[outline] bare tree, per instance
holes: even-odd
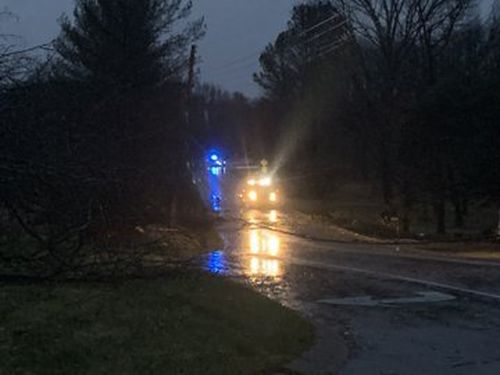
[[[33,57],[30,53],[43,48],[48,48],[49,45],[34,46],[29,48],[21,48],[19,45],[19,37],[15,35],[6,33],[1,33],[1,29],[2,23],[15,18],[15,15],[6,9],[0,11],[0,87],[5,88],[6,85],[12,84],[18,82],[28,74],[33,66]]]
[[[356,79],[359,95],[366,103],[369,115],[364,131],[370,138],[385,201],[387,205],[399,204],[406,217],[415,195],[415,178],[411,174],[417,172],[420,167],[413,160],[407,160],[417,168],[413,170],[403,163],[400,154],[405,144],[403,130],[407,122],[415,121],[413,108],[419,100],[437,81],[437,69],[438,61],[460,23],[465,17],[473,2],[469,0],[337,0],[339,6],[349,19],[354,37],[359,43],[358,53],[359,61],[357,68]],[[436,188],[433,200],[439,223],[439,231],[444,231],[444,211],[445,191],[443,183],[433,183]],[[446,171],[444,166],[441,170],[433,170],[436,179],[443,182]],[[441,161],[436,155],[434,162],[437,169]],[[395,203],[396,190],[402,199]],[[434,142],[429,147],[440,147]]]

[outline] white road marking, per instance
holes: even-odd
[[[318,300],[317,303],[336,305],[361,306],[380,306],[409,304],[430,303],[448,302],[457,298],[452,295],[433,291],[430,292],[418,292],[416,296],[399,298],[395,298],[375,299],[370,296],[366,296],[342,298],[335,298]]]
[[[472,295],[478,297],[488,298],[500,301],[500,295],[451,285],[442,283],[394,274],[375,271],[367,269],[336,265],[328,263],[306,260],[292,257],[287,259],[283,259],[286,263],[314,268],[330,270],[337,270],[363,274],[373,276],[379,278],[390,279],[432,287],[459,293]]]

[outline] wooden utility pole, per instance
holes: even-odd
[[[191,128],[191,99],[193,92],[195,84],[195,71],[196,59],[197,47],[193,44],[191,48],[190,56],[188,62],[188,77],[186,91],[185,102],[184,104],[185,108],[186,128],[189,129]]]
[[[193,44],[191,47],[191,51],[189,59],[188,81],[187,92],[187,99],[188,103],[192,94],[192,92],[194,88],[195,72],[196,58],[197,49],[196,45]]]
[[[189,128],[190,122],[191,97],[193,92],[195,81],[195,71],[196,59],[197,47],[193,43],[188,61],[188,77],[186,87],[185,86],[184,98],[185,118],[187,127]]]

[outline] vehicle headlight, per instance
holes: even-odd
[[[252,201],[257,201],[258,197],[257,192],[255,191],[250,191],[248,194],[248,198]]]
[[[247,181],[247,184],[251,186],[255,186],[257,183],[258,182],[254,179],[251,179]]]
[[[259,180],[259,185],[263,187],[266,187],[271,186],[272,182],[272,179],[270,177],[266,177]]]
[[[277,193],[275,192],[271,192],[269,195],[269,200],[272,202],[276,202],[277,200]]]

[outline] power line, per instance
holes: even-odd
[[[346,24],[347,24],[347,20],[345,20],[340,23],[336,25],[330,29],[324,31],[318,34],[303,42],[305,44],[309,43],[321,37],[342,27]]]
[[[251,61],[243,65],[232,64],[232,66],[228,66],[228,68],[224,70],[218,69],[214,72],[216,74],[211,79],[216,79],[219,77],[226,77],[228,71],[235,73],[254,66],[258,62],[254,61]],[[318,39],[322,36],[326,34],[336,30],[345,25],[348,21],[343,21],[342,23],[311,38],[305,41],[298,41],[290,46],[292,48],[300,44],[306,44]],[[330,46],[342,44],[338,42],[343,42],[343,40],[337,40],[330,45],[322,47],[319,52],[320,53]]]
[[[320,47],[318,51],[315,52],[315,56],[311,56],[311,60],[322,57],[336,50],[346,42],[345,34],[338,39],[329,44]],[[257,62],[252,62],[235,68],[238,70],[232,70],[230,77],[234,75],[235,73],[239,73],[243,70],[247,68],[253,67]],[[227,78],[228,74],[225,72],[221,72],[217,74],[211,79]],[[334,28],[330,30],[337,29],[343,25],[339,25]]]
[[[344,36],[338,40],[332,43],[326,45],[321,48],[315,55],[311,57],[311,60],[319,59],[341,48],[347,41]],[[231,80],[237,80],[245,78],[246,79],[253,78],[253,74],[243,73],[245,74],[232,75],[228,75],[230,76],[225,75],[211,79],[223,78],[227,78]],[[233,72],[236,73],[238,72]]]
[[[224,78],[233,81],[237,81],[243,79],[252,79],[253,74],[243,73],[243,70],[252,67],[256,64],[256,61],[251,61],[243,65],[240,64],[256,57],[262,52],[258,52],[247,55],[227,63],[215,70],[215,76],[212,76],[210,80],[213,81]],[[310,60],[319,59],[331,53],[340,48],[345,41],[343,35],[340,39],[321,47]],[[297,40],[289,47],[294,47],[301,44],[307,44],[318,39],[327,34],[339,29],[347,24],[348,20],[344,20],[330,28],[315,35],[306,40]],[[300,36],[305,35],[310,32],[317,29],[323,25],[338,18],[340,15],[336,14],[321,21],[298,34]],[[232,74],[227,75],[227,70],[232,71]]]
[[[253,81],[254,74],[252,73],[239,72],[235,71],[233,74],[225,75],[219,75],[214,77],[210,77],[210,79],[206,82],[213,82],[217,81],[221,79],[225,79],[234,82],[240,82],[244,80]],[[340,48],[344,44],[345,40],[340,40],[326,46],[315,55],[311,57],[311,61],[316,59],[320,59]]]
[[[298,34],[301,35],[308,33],[313,30],[314,30],[319,27],[328,22],[333,20],[338,17],[339,17],[339,14],[336,14],[314,25]]]
[[[345,40],[340,40],[333,43],[325,48],[324,48],[318,52],[316,56],[313,58],[318,59],[319,59],[337,50],[344,44]]]
[[[215,71],[223,70],[223,69],[237,65],[248,60],[253,59],[261,54],[262,50],[258,51],[229,62],[223,65],[216,68]],[[334,15],[313,25],[307,29],[300,32],[298,36],[304,35],[333,20],[341,16],[338,14],[334,14]],[[319,36],[317,34],[308,40],[304,41],[299,40],[292,44],[292,47],[302,43],[308,43],[317,38],[328,33],[337,29],[345,25],[348,21],[344,20],[340,24],[336,25],[331,29],[321,32]]]
[[[329,47],[342,44],[348,41],[349,37],[347,33],[343,33],[340,37],[330,43],[327,43],[320,47],[317,53],[321,53],[329,48]]]

